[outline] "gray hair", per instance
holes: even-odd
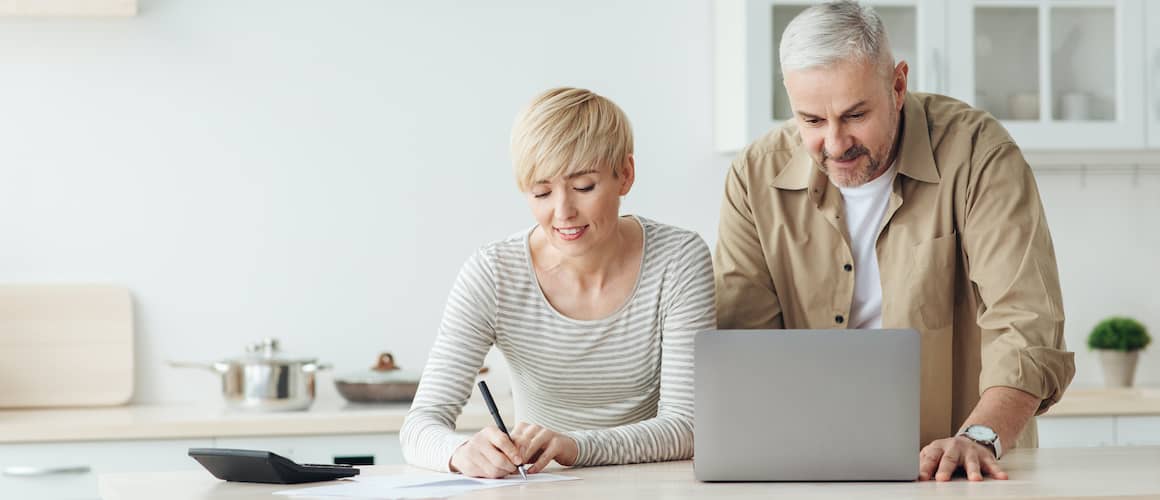
[[[869,62],[879,65],[879,71],[888,76],[893,69],[894,61],[884,24],[874,9],[851,0],[841,0],[813,6],[803,11],[790,22],[783,33],[779,48],[779,56],[782,74],[791,71],[822,67],[843,61]]]

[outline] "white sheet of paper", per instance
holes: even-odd
[[[533,483],[576,480],[580,478],[544,473],[529,475],[526,483],[518,474],[499,479],[485,479],[468,477],[457,474],[429,473],[411,474],[374,476],[359,476],[345,480],[343,484],[338,484],[278,491],[274,494],[286,496],[328,496],[348,498],[422,498],[451,496],[477,490]]]

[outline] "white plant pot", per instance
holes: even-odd
[[[1128,351],[1106,350],[1099,350],[1102,368],[1104,375],[1105,385],[1110,388],[1125,387],[1132,387],[1139,353],[1139,351]]]

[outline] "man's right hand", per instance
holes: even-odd
[[[455,451],[449,464],[451,472],[459,472],[470,477],[493,478],[502,478],[517,471],[517,464],[524,463],[516,447],[509,437],[496,427],[492,426],[479,431]]]

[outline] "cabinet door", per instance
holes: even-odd
[[[1138,445],[1153,446],[1160,445],[1160,416],[1150,415],[1141,416],[1116,416],[1117,444],[1122,445]]]
[[[188,448],[210,446],[211,439],[198,440],[36,443],[0,445],[0,496],[6,499],[34,498],[46,500],[65,499],[98,499],[97,476],[104,473],[123,472],[155,472],[200,469],[200,465],[187,455]]]
[[[1146,50],[1144,55],[1145,87],[1146,97],[1139,103],[1147,115],[1148,146],[1152,148],[1160,148],[1160,2],[1146,2],[1145,16]]]
[[[214,440],[216,447],[268,450],[301,463],[353,463],[357,465],[370,464],[379,465],[404,463],[398,433],[382,433],[380,434],[359,434],[312,436],[279,436],[218,438]]]
[[[1115,416],[1101,416],[1099,417],[1037,417],[1037,422],[1039,437],[1039,447],[1044,448],[1087,447],[1114,446],[1116,443],[1116,427]]]
[[[794,17],[819,0],[717,0],[715,4],[715,49],[714,53],[715,79],[715,141],[717,151],[734,153],[793,115],[782,81],[778,49],[784,29]],[[871,0],[862,2],[873,6],[885,24],[895,59],[907,61],[910,68],[908,87],[912,90],[944,92],[948,89],[945,50],[945,0]]]
[[[1143,148],[1146,144],[1144,106],[1144,73],[1139,66],[1144,57],[1143,4],[1140,0],[973,0],[948,4],[948,46],[951,52],[950,95],[988,111],[1001,120],[1021,147],[1035,149],[1074,149]]]

